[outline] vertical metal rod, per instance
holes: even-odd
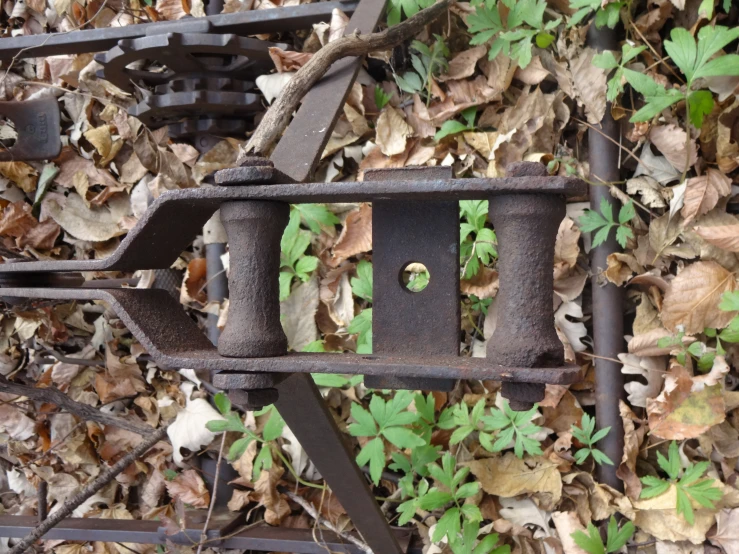
[[[373,496],[362,473],[345,443],[343,437],[310,375],[300,373],[293,375],[278,385],[279,398],[275,405],[287,424],[296,436],[310,458],[327,482],[365,541],[375,554],[402,554],[402,549]]]
[[[623,483],[615,474],[622,456],[624,444],[623,426],[619,411],[619,400],[624,397],[624,381],[618,361],[618,354],[625,351],[623,321],[622,289],[606,280],[601,274],[607,267],[607,256],[621,250],[612,231],[604,243],[591,250],[593,331],[595,362],[596,423],[598,428],[611,427],[611,431],[601,442],[599,446],[616,465],[598,465],[598,481],[623,491]],[[592,209],[599,210],[601,199],[608,199],[616,214],[620,206],[618,200],[611,196],[607,184],[620,180],[619,162],[619,134],[617,124],[611,114],[611,106],[609,102],[599,130],[588,130],[590,177],[589,195]],[[593,22],[588,33],[588,45],[600,51],[618,49],[617,31],[606,28],[596,29]]]
[[[48,485],[45,480],[41,480],[38,487],[37,494],[37,510],[38,520],[40,524],[47,519],[48,515],[48,505],[47,501]]]
[[[207,282],[206,286],[208,301],[221,303],[228,295],[228,282],[227,275],[224,269],[221,257],[225,254],[227,239],[225,230],[220,222],[220,212],[216,212],[203,228],[203,233],[205,246],[206,268],[206,274]],[[206,329],[208,337],[213,344],[217,344],[220,334],[217,324],[219,315],[208,313]]]

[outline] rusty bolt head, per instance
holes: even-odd
[[[506,175],[509,177],[540,177],[549,175],[546,165],[536,162],[514,162],[506,166]]]

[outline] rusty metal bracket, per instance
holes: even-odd
[[[17,133],[16,141],[13,146],[0,153],[0,161],[35,160],[46,160],[54,158],[61,152],[61,140],[60,111],[56,98],[49,97],[37,100],[17,102],[0,102],[0,114],[13,122]]]

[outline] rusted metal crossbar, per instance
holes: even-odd
[[[400,554],[408,549],[408,533],[390,528],[309,373],[365,374],[368,387],[450,390],[456,379],[499,380],[513,406],[521,409],[543,398],[545,383],[570,384],[580,379],[580,367],[566,364],[554,326],[552,306],[554,240],[569,196],[584,196],[587,186],[579,179],[548,176],[543,165],[527,163],[511,165],[504,179],[455,179],[446,167],[368,171],[363,182],[308,183],[360,66],[362,59],[346,59],[336,64],[306,99],[270,159],[248,158],[242,166],[216,173],[216,186],[167,192],[154,202],[112,255],[104,260],[10,261],[0,265],[0,295],[6,299],[23,298],[97,300],[106,301],[160,366],[211,370],[213,385],[226,390],[247,409],[274,403],[352,520],[359,534],[376,554]],[[224,101],[249,111],[252,72],[264,58],[265,44],[216,33],[262,33],[326,18],[335,6],[354,13],[345,32],[372,32],[384,10],[383,0],[362,0],[361,4],[326,2],[291,8],[215,16],[183,23],[166,23],[70,33],[65,36],[0,41],[0,58],[105,49],[102,75],[124,88],[135,81],[155,88],[135,109],[152,123],[193,138],[217,131],[244,133],[240,124],[225,128],[239,117],[219,118]],[[278,283],[281,237],[288,218],[290,203],[373,202],[374,318],[374,354],[291,353],[279,320]],[[82,276],[85,271],[168,269],[218,209],[227,235],[231,266],[228,279],[229,313],[226,326],[215,346],[168,292],[157,289],[96,288]],[[490,199],[490,216],[499,238],[499,318],[485,358],[460,357],[459,200]],[[220,514],[209,535],[223,547],[298,552],[325,552],[310,538],[293,531],[259,527],[238,533],[239,516]],[[115,522],[70,519],[46,536],[50,538],[162,543],[164,531],[151,522]],[[410,292],[402,282],[402,272],[411,263],[423,263],[430,272],[430,285],[421,292]],[[170,71],[166,77],[128,69],[129,62],[159,55]],[[0,536],[15,536],[34,523],[5,517],[0,518]],[[193,523],[171,540],[185,544],[198,539],[201,527]],[[323,539],[333,551],[356,552],[356,547],[327,534]],[[186,45],[191,58],[178,61],[174,47]]]

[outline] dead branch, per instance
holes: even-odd
[[[10,550],[8,554],[21,554],[31,547],[35,541],[41,538],[44,534],[71,514],[78,507],[108,484],[132,463],[146,452],[160,440],[166,436],[168,425],[155,430],[152,429],[147,438],[112,466],[103,472],[95,479],[86,485],[76,494],[71,498],[64,502],[61,508],[57,510]]]
[[[154,429],[148,425],[135,423],[113,415],[105,413],[91,406],[75,401],[56,388],[37,388],[12,382],[0,376],[0,392],[15,394],[35,400],[54,404],[67,411],[87,421],[94,421],[103,425],[111,425],[147,437]]]
[[[329,43],[322,48],[303,66],[295,74],[272,104],[244,149],[244,154],[258,155],[265,154],[288,125],[294,112],[305,95],[320,79],[336,61],[345,57],[356,56],[363,56],[370,52],[394,47],[417,34],[426,26],[448,10],[452,0],[440,0],[431,7],[424,9],[405,21],[381,32],[362,35],[348,35]]]

